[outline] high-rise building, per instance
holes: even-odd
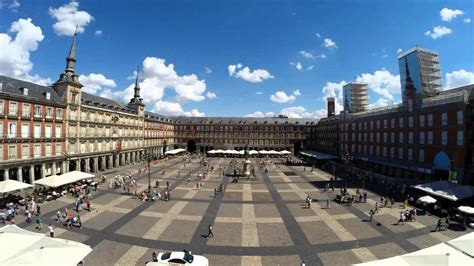
[[[366,111],[368,108],[368,88],[367,84],[359,83],[352,82],[347,84],[343,87],[344,111],[351,113],[356,113]]]
[[[328,117],[336,115],[335,114],[335,98],[333,97],[328,97],[327,100],[327,113]]]
[[[419,103],[423,98],[437,95],[441,90],[442,85],[441,82],[441,70],[438,52],[428,50],[422,48],[416,47],[402,53],[398,57],[399,69],[402,92],[402,97],[405,102],[406,92],[405,94],[407,78],[407,72],[411,77],[412,85],[416,90],[416,94]]]

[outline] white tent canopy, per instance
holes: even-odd
[[[258,153],[258,151],[254,150],[250,150],[249,153],[251,155],[259,154]]]
[[[55,175],[43,178],[36,181],[35,180],[35,184],[37,184],[50,187],[57,187],[71,183],[72,183],[85,179],[92,178],[95,176],[92,174],[86,173],[78,171],[73,171],[60,175]]]
[[[453,239],[447,242],[447,244],[469,255],[469,256],[474,257],[474,232],[470,232],[472,233],[466,234],[455,239]]]
[[[464,213],[469,214],[474,214],[474,208],[469,206],[462,206],[458,207],[458,210]]]
[[[449,181],[440,181],[436,182],[416,185],[413,188],[426,192],[434,196],[442,197],[449,200],[453,201],[457,201],[461,199],[469,198],[474,196],[474,187],[456,184]]]
[[[4,243],[7,245],[2,245],[2,251],[0,254],[0,265],[77,265],[86,256],[92,251],[91,247],[80,243],[63,239],[46,237],[44,234],[34,233],[18,227],[15,225],[6,225],[0,229],[0,243]]]
[[[284,150],[279,152],[284,155],[288,155],[292,153],[291,152],[287,150]]]
[[[432,204],[437,202],[437,200],[430,196],[424,196],[422,197],[421,197],[417,200],[422,203]]]
[[[180,148],[176,149],[170,150],[166,152],[165,151],[165,155],[173,155],[186,151],[186,149]]]
[[[22,182],[19,182],[15,180],[6,180],[0,182],[0,193],[6,193],[10,192],[27,188],[31,187],[33,186]]]

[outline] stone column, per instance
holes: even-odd
[[[64,174],[68,172],[68,163],[67,161],[63,161],[62,164],[62,166],[61,173]]]
[[[74,170],[81,171],[81,160],[77,160],[76,163],[76,169]]]
[[[57,171],[56,167],[56,163],[54,161],[51,165],[51,173],[52,175],[56,175],[56,169]]]
[[[93,171],[94,173],[98,173],[98,167],[99,169],[98,162],[98,157],[94,157],[93,160]]]
[[[34,184],[35,180],[34,171],[34,166],[32,166],[34,165],[30,166],[29,173],[30,184]]]
[[[114,164],[113,159],[113,155],[110,155],[109,158],[109,169],[112,169],[113,167],[113,162]]]
[[[91,169],[90,168],[90,159],[88,158],[86,159],[85,160],[85,172],[88,173],[89,173]]]
[[[121,166],[125,165],[125,154],[123,153],[121,154],[121,158],[120,162],[121,164],[120,163]]]
[[[41,174],[40,173],[42,179],[43,177],[44,179],[46,172],[46,166],[47,165],[43,164],[41,166],[41,172],[40,170]]]
[[[18,167],[18,172],[17,177],[18,175],[18,180],[19,182],[23,182],[22,167]]]
[[[120,166],[119,163],[119,155],[118,153],[115,157],[115,165],[112,167],[119,167]]]
[[[101,161],[101,165],[100,169],[101,171],[105,171],[106,169],[106,156],[103,156]]]
[[[9,180],[9,169],[7,168],[8,169],[4,169],[4,181]]]

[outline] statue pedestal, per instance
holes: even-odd
[[[247,159],[245,160],[244,161],[243,176],[245,177],[249,177],[250,175],[250,164],[251,164],[250,160]]]

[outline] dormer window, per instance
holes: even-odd
[[[51,93],[50,92],[46,92],[46,99],[49,100],[51,99]]]
[[[28,88],[22,88],[23,95],[26,96],[28,95]]]

